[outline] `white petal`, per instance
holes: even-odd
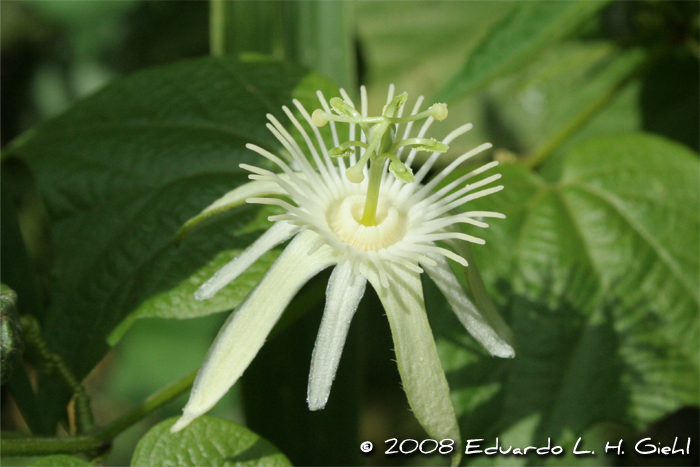
[[[389,287],[383,287],[376,271],[367,270],[367,277],[379,296],[388,317],[394,343],[397,363],[405,391],[414,414],[431,438],[439,440],[449,438],[459,444],[460,434],[445,375],[439,359],[432,332],[426,315],[421,281],[419,274],[397,264],[387,264],[386,271],[389,281]]]
[[[195,299],[200,300],[209,299],[219,291],[234,280],[259,258],[280,243],[291,237],[300,228],[286,222],[277,222],[245,250],[239,255],[220,269],[195,292]]]
[[[184,409],[184,414],[172,428],[172,432],[179,431],[216,404],[219,400],[239,378],[263,345],[267,336],[294,295],[308,280],[319,272],[337,261],[337,254],[329,247],[323,247],[311,256],[307,253],[316,240],[317,234],[310,232],[302,232],[291,242],[258,285],[235,312],[229,318],[223,326],[209,352],[197,376],[188,402]]]
[[[421,264],[430,277],[440,289],[460,321],[471,335],[487,349],[492,355],[504,358],[512,358],[515,354],[513,348],[500,336],[496,332],[467,296],[461,285],[451,269],[446,259],[441,255],[430,253],[426,255],[437,262],[436,266],[428,264]]]
[[[325,407],[340,359],[352,318],[365,291],[366,277],[354,273],[351,261],[346,261],[335,267],[331,275],[326,292],[326,304],[322,320],[312,356],[307,399],[310,410],[319,410]]]

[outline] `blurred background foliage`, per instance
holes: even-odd
[[[234,308],[272,260],[206,308],[187,304],[195,285],[182,280],[193,274],[200,279],[250,242],[264,226],[264,214],[247,207],[208,224],[178,248],[169,243],[180,224],[245,178],[236,165],[251,156],[241,148],[246,139],[272,145],[263,118],[296,96],[311,108],[315,88],[333,96],[335,83],[357,97],[356,84],[366,84],[373,109],[381,108],[388,86],[449,104],[450,118],[433,128],[438,139],[468,120],[475,128],[450,149],[453,158],[486,139],[494,144],[493,156],[503,163],[505,192],[484,202],[484,208],[507,213],[507,221],[494,222],[473,254],[490,296],[512,327],[519,353],[512,362],[484,358],[428,282],[427,305],[465,438],[484,438],[524,446],[551,438],[568,449],[582,435],[597,456],[504,459],[517,465],[698,465],[698,153],[699,146],[698,3],[687,1],[541,2],[476,1],[281,2],[7,1],[0,2],[2,27],[2,280],[18,293],[3,310],[3,430],[49,435],[58,420],[70,431],[64,405],[72,395],[59,381],[41,383],[36,401],[22,401],[22,379],[42,372],[31,346],[21,342],[17,313],[34,315],[45,328],[46,339],[85,383],[97,424],[103,425],[199,365],[229,309]],[[425,437],[408,408],[392,358],[390,333],[372,292],[361,302],[327,410],[309,413],[305,401],[308,366],[323,304],[326,274],[307,285],[289,308],[294,312],[256,358],[244,378],[210,414],[243,424],[276,445],[295,465],[445,463],[444,457],[383,456],[384,440]],[[674,437],[693,437],[695,451],[687,457],[600,456],[605,441],[645,436],[672,443]],[[129,465],[138,441],[157,423],[180,412],[185,395],[126,430],[98,460],[105,465]],[[124,132],[125,126],[151,120],[163,124],[211,124],[233,127],[231,135]],[[208,55],[210,51],[235,56],[224,73],[210,61],[179,62]],[[253,91],[243,83],[253,84],[273,104],[259,111]],[[361,456],[358,442],[368,439],[376,443],[373,456]],[[505,458],[468,458],[463,463],[497,465]],[[99,291],[109,281],[120,284],[110,296]],[[133,459],[148,459],[147,438]],[[2,461],[26,465],[31,459],[11,458]],[[31,363],[26,374],[18,353]],[[138,255],[150,258],[134,267]],[[298,64],[321,75],[307,75]],[[95,308],[98,318],[83,319]]]

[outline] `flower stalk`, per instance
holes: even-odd
[[[382,157],[376,157],[371,160],[369,174],[369,183],[362,217],[360,223],[365,226],[374,226],[377,224],[376,215],[383,172],[383,168],[386,159]]]
[[[144,418],[149,414],[178,397],[192,386],[196,374],[195,370],[149,397],[126,414],[107,425],[94,431],[89,434],[69,437],[34,437],[12,438],[3,439],[2,446],[2,454],[6,457],[47,455],[56,454],[68,454],[82,452],[99,452],[110,447],[111,440],[119,434]]]

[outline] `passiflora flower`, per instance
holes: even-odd
[[[245,201],[250,203],[280,206],[286,213],[269,217],[275,224],[237,258],[223,267],[196,292],[196,299],[207,300],[247,269],[256,259],[280,243],[294,237],[264,277],[222,327],[199,372],[181,419],[171,429],[177,432],[211,408],[239,378],[265,342],[267,336],[297,291],[313,276],[334,265],[326,291],[326,305],[311,361],[307,401],[311,410],[323,409],[327,401],[350,324],[369,281],[381,301],[391,328],[398,367],[411,408],[421,424],[434,439],[459,439],[459,430],[447,383],[426,314],[420,275],[425,271],[440,289],[463,325],[493,356],[513,357],[514,351],[470,301],[448,263],[448,259],[466,266],[467,260],[435,242],[464,241],[482,244],[484,240],[455,230],[457,223],[487,228],[482,218],[506,216],[492,211],[453,212],[472,200],[500,191],[502,186],[488,186],[500,178],[499,173],[472,181],[476,177],[498,165],[493,161],[437,189],[438,185],[459,165],[492,146],[485,143],[458,157],[424,185],[427,174],[452,140],[470,130],[470,124],[459,127],[440,142],[424,137],[433,122],[447,117],[447,106],[438,103],[421,112],[422,97],[417,100],[409,116],[402,117],[407,94],[393,97],[393,85],[381,116],[368,117],[366,91],[362,88],[359,112],[345,91],[328,102],[319,91],[320,108],[311,115],[296,99],[293,103],[307,125],[303,125],[286,106],[282,108],[305,142],[303,149],[276,118],[270,114],[268,127],[286,151],[284,158],[250,143],[247,147],[278,166],[280,173],[241,163],[241,167],[249,171],[252,182],[237,188],[204,210],[200,218]],[[328,150],[318,128],[329,122],[335,146]],[[339,142],[335,123],[349,123],[349,141]],[[418,150],[432,153],[414,175],[412,168]],[[413,122],[426,119],[414,136]]]

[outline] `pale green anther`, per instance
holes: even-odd
[[[335,112],[339,115],[343,115],[355,118],[359,120],[361,117],[360,113],[350,105],[341,99],[337,97],[330,99],[330,105]]]
[[[403,140],[397,142],[391,147],[390,152],[394,152],[401,147],[407,146],[411,146],[418,151],[434,152],[445,153],[449,148],[449,146],[432,138],[411,138]]]
[[[384,106],[382,113],[385,117],[391,118],[395,116],[399,109],[403,106],[407,99],[408,95],[406,92],[400,95],[393,98],[389,103]]]
[[[329,156],[334,157],[347,157],[345,158],[352,156],[355,152],[353,148],[349,147],[344,149],[341,147],[335,147],[337,148],[333,148],[328,151]]]
[[[353,148],[342,149],[339,147],[335,147],[337,148],[333,148],[328,151],[329,156],[336,158],[337,157],[342,157],[346,158],[352,156],[355,152]]]
[[[395,178],[404,183],[412,183],[414,180],[414,178],[412,170],[399,161],[399,162],[392,161],[389,166],[389,170]]]
[[[388,152],[382,154],[382,156],[387,157],[391,161],[389,165],[389,169],[392,174],[398,180],[404,183],[411,183],[415,180],[411,168],[406,166],[395,154]]]

